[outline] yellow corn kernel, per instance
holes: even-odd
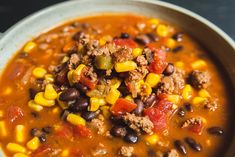
[[[108,118],[110,115],[110,107],[108,106],[101,106],[100,109],[102,112],[104,116],[104,117]]]
[[[160,79],[160,75],[153,73],[149,73],[146,78],[145,82],[149,84],[151,86],[149,87],[154,87],[159,83]]]
[[[35,111],[39,112],[44,108],[42,106],[34,102],[34,100],[30,100],[28,103],[28,107]]]
[[[69,149],[64,149],[61,154],[61,156],[65,157],[69,156]]]
[[[120,62],[115,64],[115,70],[118,72],[125,72],[133,70],[137,68],[137,64],[133,61],[127,61],[123,62]]]
[[[168,27],[167,26],[163,24],[159,24],[156,31],[157,31],[157,34],[161,37],[166,37],[168,34]]]
[[[25,153],[26,152],[26,148],[18,144],[14,143],[8,143],[6,147],[7,150],[11,152],[21,153]]]
[[[180,102],[181,98],[179,95],[168,95],[168,98],[167,96],[168,101],[173,102],[171,103],[178,104]]]
[[[57,93],[52,84],[47,84],[45,88],[44,97],[49,100],[55,100],[57,97]]]
[[[42,92],[38,92],[40,93],[37,93],[34,99],[35,103],[36,103],[42,106],[49,107],[56,105],[55,104],[55,100],[49,100],[45,98],[44,97],[44,93]]]
[[[195,105],[196,106],[202,103],[207,100],[207,98],[199,97],[194,97],[192,101],[192,105]]]
[[[210,96],[209,92],[206,90],[205,89],[201,89],[198,93],[198,94],[200,97],[209,98]]]
[[[128,95],[124,98],[132,102],[134,102],[134,100],[131,95]]]
[[[207,64],[204,60],[200,59],[198,60],[197,60],[191,63],[191,67],[194,69],[198,69],[203,68],[207,66]]]
[[[140,48],[137,48],[133,49],[132,53],[134,57],[138,57],[138,56],[142,55],[142,51],[144,51]]]
[[[156,25],[155,26],[159,24],[160,22],[160,20],[155,18],[151,18],[148,22],[152,25]]]
[[[86,122],[81,116],[71,113],[67,116],[67,121],[74,125],[83,125],[83,127],[86,123]]]
[[[99,107],[105,105],[106,103],[105,99],[101,98],[91,97],[90,100],[90,105],[88,109],[90,110],[88,111],[95,111],[99,109]]]
[[[74,70],[70,70],[67,74],[67,78],[69,82],[70,85],[73,85],[73,74]]]
[[[1,119],[4,115],[4,113],[1,109],[0,111],[0,117]]]
[[[112,80],[111,78],[111,88],[116,88],[117,89],[121,84],[121,80],[117,78],[113,78]]]
[[[30,157],[28,155],[21,153],[17,153],[12,156],[14,157]]]
[[[45,76],[44,77],[47,82],[50,83],[54,82],[54,78],[52,74],[45,74]]]
[[[110,104],[114,104],[116,102],[120,95],[120,93],[117,89],[113,88],[111,88],[111,89],[107,95],[105,99],[107,103],[108,102]]]
[[[166,40],[166,45],[167,47],[172,49],[173,48],[175,47],[176,43],[176,41],[174,39],[170,38]]]
[[[59,99],[60,95],[62,92],[59,92],[59,93],[56,100],[57,100],[58,103],[61,108],[64,109],[68,108],[68,107],[67,103],[64,102]]]
[[[148,134],[145,138],[146,143],[152,145],[156,144],[158,142],[159,138],[159,136],[158,135],[154,133],[155,134],[149,135]]]
[[[184,67],[184,63],[181,61],[177,61],[177,63],[176,61],[174,65],[179,68],[183,68]]]
[[[24,142],[25,140],[25,126],[23,125],[16,125],[15,130],[15,137],[17,142]]]
[[[0,121],[0,137],[2,138],[7,136],[7,130],[6,126],[5,121]]]
[[[28,141],[26,145],[28,149],[32,150],[36,150],[40,145],[40,141],[38,137],[35,137],[33,138],[29,141]]]
[[[29,42],[24,46],[23,51],[26,53],[28,53],[32,51],[37,45],[35,42],[31,41]]]
[[[45,69],[41,67],[38,67],[34,68],[32,72],[33,76],[35,76],[37,78],[43,78],[46,74],[47,73],[46,69]]]
[[[144,96],[148,96],[152,93],[152,89],[150,85],[147,83],[143,83],[142,85],[141,83],[140,91],[140,95]]]
[[[73,72],[72,77],[72,82],[75,82],[79,80],[80,78],[80,74],[81,76],[82,71],[86,66],[84,64],[80,64]]]
[[[104,38],[100,38],[99,41],[100,46],[102,46],[106,44],[106,40]]]
[[[190,86],[192,85],[186,84],[184,88],[183,89],[182,94],[183,98],[186,102],[188,100],[192,97],[193,92],[193,88]]]

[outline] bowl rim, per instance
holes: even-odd
[[[209,28],[215,33],[221,37],[234,51],[235,49],[235,43],[233,39],[230,36],[217,26],[205,18],[189,10],[177,5],[166,2],[165,2],[158,0],[128,0],[130,2],[136,2],[147,3],[160,6],[183,14],[190,17],[190,18],[194,19],[199,22],[200,22]],[[67,5],[72,5],[78,1],[81,2],[86,2],[86,0],[70,0],[72,1],[67,1],[58,3],[44,8],[34,13],[27,16],[16,23],[8,29],[2,34],[0,32],[0,45],[3,40],[8,40],[7,36],[15,33],[15,31],[23,27],[28,21],[32,21],[36,19],[42,15],[47,14],[47,13],[52,11],[57,8],[63,7]],[[235,155],[235,151],[233,148],[235,145],[235,136],[233,136],[231,142],[226,150],[224,155],[227,156]],[[120,0],[124,3],[127,1],[127,0]],[[1,148],[0,151],[1,153]]]
[[[189,10],[177,5],[171,3],[158,0],[127,0],[129,1],[147,3],[149,3],[167,8],[175,11],[180,12],[191,17],[192,18],[196,19],[196,20],[201,22],[212,29],[215,32],[219,35],[235,50],[235,41],[225,32],[223,30],[207,19],[198,14],[193,12],[194,11]],[[62,7],[64,5],[71,5],[72,3],[76,3],[76,1],[87,1],[85,0],[70,0],[72,1],[67,1],[58,3],[44,8],[37,11],[25,17],[13,25],[4,32],[1,32],[0,35],[0,41],[4,39],[4,37],[8,35],[8,33],[12,32],[13,31],[22,25],[23,25],[28,21],[32,20],[43,14],[45,14],[58,7]]]

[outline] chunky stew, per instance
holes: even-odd
[[[1,77],[0,84],[0,136],[1,146],[6,156],[21,157],[97,157],[101,156],[108,157],[114,156],[133,157],[177,157],[181,156],[200,157],[215,157],[217,152],[223,145],[227,131],[228,113],[228,99],[225,85],[219,72],[206,51],[184,31],[160,19],[126,14],[104,14],[80,19],[67,23],[41,35],[26,44],[9,63]]]

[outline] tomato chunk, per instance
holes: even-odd
[[[91,89],[94,89],[95,88],[98,81],[99,80],[92,80],[84,75],[85,74],[82,74],[80,79],[80,83],[86,86]]]
[[[41,157],[45,156],[51,152],[52,152],[53,149],[48,145],[41,145],[40,147],[33,152],[32,152],[31,156],[36,157]]]
[[[129,112],[133,111],[137,106],[138,105],[128,100],[123,98],[119,98],[116,102],[112,107],[111,110],[114,115],[119,115]]]
[[[117,46],[126,46],[132,48],[136,48],[138,46],[136,42],[135,42],[131,39],[114,39],[113,43]]]
[[[190,129],[189,130],[197,134],[201,134],[203,127],[203,125],[201,124],[194,124],[188,128]]]
[[[160,100],[157,104],[156,108],[163,112],[164,113],[168,114],[171,110],[172,111],[173,104],[170,102],[164,99],[162,100]]]
[[[91,130],[85,126],[79,125],[74,127],[73,132],[76,137],[80,137],[91,138],[92,136]]]
[[[153,51],[154,59],[154,60],[157,59],[164,60],[165,62],[166,56],[166,52],[164,50],[157,48],[152,44],[151,43],[146,46],[151,49]]]
[[[153,107],[146,109],[144,112],[145,115],[149,117],[149,118],[152,122],[154,126],[154,127],[153,131],[156,132],[160,132],[166,129],[167,125],[167,118],[166,114],[162,112],[158,109],[154,107]]]
[[[8,121],[12,123],[18,119],[24,116],[23,110],[19,107],[17,106],[12,106],[14,105],[10,106],[7,108],[7,117]]]
[[[167,65],[167,62],[164,61],[158,58],[157,58],[151,63],[150,63],[149,67],[150,71],[157,74],[161,74],[165,69]]]

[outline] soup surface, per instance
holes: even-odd
[[[56,28],[39,36],[25,45],[10,62],[1,77],[0,84],[0,139],[2,148],[6,156],[23,157],[45,157],[49,156],[70,157],[108,156],[169,157],[187,156],[194,157],[215,157],[222,146],[227,131],[228,113],[228,99],[224,83],[214,64],[210,59],[207,52],[186,33],[173,25],[159,19],[125,14],[116,15],[109,14],[79,19]]]

